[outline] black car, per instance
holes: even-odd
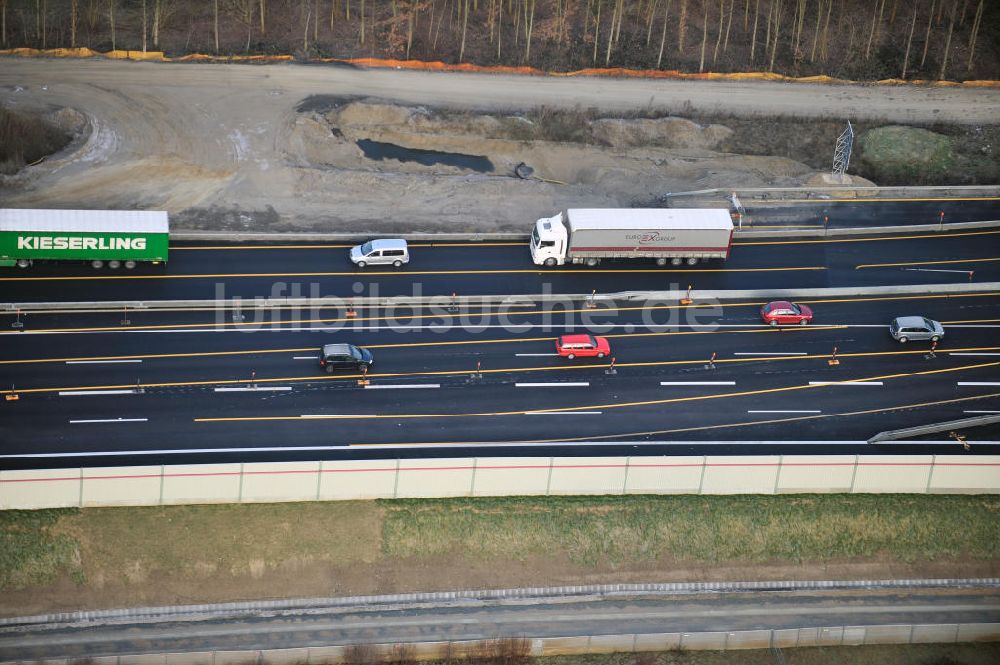
[[[345,343],[323,345],[321,350],[320,361],[320,366],[324,368],[327,373],[345,369],[358,371],[370,367],[373,363],[373,355],[369,350]]]

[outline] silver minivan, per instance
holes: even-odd
[[[894,319],[890,324],[889,328],[891,336],[896,340],[902,343],[912,340],[929,340],[935,343],[945,336],[944,328],[939,322],[919,316],[906,316]]]
[[[350,251],[350,259],[358,268],[363,268],[369,265],[391,265],[398,268],[409,262],[409,257],[407,241],[403,239],[377,239],[352,247]]]

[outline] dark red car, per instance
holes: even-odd
[[[556,350],[559,355],[571,360],[577,357],[592,357],[603,358],[610,354],[610,346],[606,338],[593,336],[588,334],[563,335],[556,340]]]
[[[773,301],[763,306],[760,311],[761,317],[764,322],[772,326],[783,325],[805,325],[812,321],[813,311],[807,305],[800,305],[786,301]]]

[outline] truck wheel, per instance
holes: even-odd
[[[656,259],[655,262],[657,266],[665,266],[667,263],[667,259],[662,257]]]
[[[128,260],[124,262],[124,266],[127,270],[131,270],[135,268],[137,264],[136,263],[136,262],[132,260]]]
[[[687,265],[692,266],[696,265],[699,261],[699,259],[695,257],[690,257],[686,259]]]
[[[364,261],[357,261],[356,266],[360,269],[364,269],[367,265],[368,264]]]
[[[121,265],[121,262],[117,260],[112,260],[108,262],[108,266],[109,268],[114,270],[118,269]]]
[[[680,266],[683,262],[681,258],[677,257],[675,257],[670,260],[672,266]]]
[[[22,268],[26,268],[30,266],[31,265],[31,261],[27,259],[18,259],[16,263],[17,267]]]
[[[104,267],[104,262],[101,260],[94,260],[90,263],[94,269],[100,269]]]
[[[599,259],[595,258],[589,258],[585,260],[585,265],[589,267],[593,267],[598,265],[599,263]]]
[[[556,258],[551,257],[544,260],[544,266],[548,267],[552,267],[556,266],[558,262]]]

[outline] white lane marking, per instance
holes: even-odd
[[[967,410],[962,413],[977,414],[1000,414],[1000,410]]]
[[[140,359],[120,359],[118,360],[77,360],[65,361],[65,364],[110,364],[133,363],[139,363],[144,362]]]
[[[968,274],[975,271],[966,270],[944,269],[937,269],[915,268],[903,268],[904,271],[911,271],[932,272],[951,273],[955,273]]]
[[[543,357],[558,356],[558,353],[518,353],[514,355],[517,357]]]
[[[980,352],[951,352],[947,355],[958,356],[1000,356],[1000,353]]]
[[[882,386],[884,382],[878,381],[810,381],[808,385],[820,385],[839,386],[843,385],[847,386],[851,385],[870,386]]]
[[[272,391],[292,391],[292,386],[248,386],[246,387],[218,387],[214,388],[214,392],[249,392]]]
[[[822,412],[819,410],[748,410],[747,414],[797,414],[817,414]]]
[[[318,356],[293,356],[294,361],[295,360],[318,360]]]
[[[1000,382],[957,382],[957,385],[962,386],[1000,386]]]
[[[598,411],[584,411],[562,412],[538,411],[530,411],[528,412],[524,412],[524,415],[600,415],[604,412]]]
[[[734,355],[739,356],[803,356],[808,355],[807,352],[734,352]]]
[[[314,452],[343,450],[347,448],[364,449],[399,449],[454,448],[456,443],[430,443],[417,445],[397,444],[350,444],[338,446],[312,446],[278,447],[185,449],[173,449],[39,453],[0,454],[0,459],[71,458],[118,456],[122,455],[137,456],[207,454],[234,452],[239,453],[274,452]],[[834,446],[867,446],[866,440],[800,441],[722,441],[650,441],[643,444],[665,443],[670,444],[682,444],[687,447],[726,445],[753,446],[766,445],[771,447]],[[473,442],[461,442],[461,447],[498,448],[529,448],[547,444],[519,442]],[[620,447],[623,442],[596,442],[584,441],[561,444],[576,447]],[[303,415],[299,418],[372,418],[374,415]],[[954,444],[954,440],[942,440],[920,441],[905,441],[909,445],[927,445]],[[977,446],[1000,446],[1000,441],[976,441]]]
[[[76,396],[99,395],[135,394],[134,390],[94,390],[90,391],[84,390],[74,391],[59,391],[59,396]]]
[[[514,383],[515,387],[521,388],[526,387],[586,387],[590,385],[589,382],[556,382],[546,383],[543,382],[539,383]]]
[[[115,419],[102,419],[80,420],[70,420],[69,423],[74,424],[101,423],[115,423],[138,422],[148,422],[148,418],[117,418]]]
[[[440,388],[440,384],[398,384],[394,385],[390,384],[381,384],[379,385],[365,385],[364,389],[416,389]]]
[[[673,382],[665,381],[661,381],[660,386],[729,386],[736,385],[736,381],[679,381]]]

